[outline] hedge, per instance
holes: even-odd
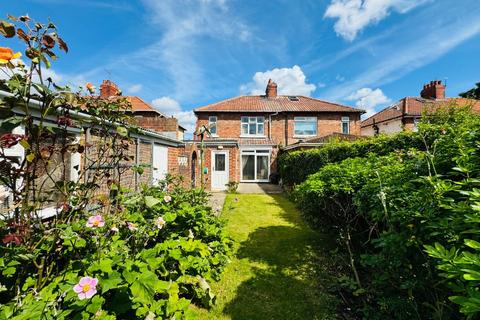
[[[279,169],[283,184],[288,186],[292,186],[305,181],[308,176],[318,171],[328,163],[332,163],[339,162],[348,158],[361,157],[365,156],[370,153],[378,155],[385,155],[397,150],[401,150],[413,148],[420,150],[424,150],[428,139],[417,133],[409,133],[405,132],[392,136],[381,136],[350,142],[345,141],[330,143],[319,148],[300,151],[286,152],[282,152],[279,157]]]
[[[441,114],[431,121],[420,125],[419,133],[402,134],[391,139],[383,137],[373,139],[369,142],[379,143],[377,147],[367,145],[370,153],[361,157],[353,157],[334,163],[328,163],[293,189],[292,196],[306,221],[312,226],[327,231],[331,238],[336,240],[337,247],[333,250],[339,262],[338,288],[353,314],[348,318],[377,320],[384,319],[479,319],[480,315],[480,115],[458,112],[452,116],[448,113]],[[362,148],[355,143],[346,145],[330,145],[326,149],[355,151]],[[380,157],[375,153],[401,149],[403,143],[404,149]],[[412,148],[419,138],[423,143],[418,143],[419,149]]]

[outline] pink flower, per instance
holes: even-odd
[[[163,218],[164,217],[159,217],[154,221],[156,222],[154,222],[158,229],[162,229],[165,226],[166,222]]]
[[[137,227],[134,223],[128,222],[127,221],[127,226],[130,231],[134,231],[138,229]]]
[[[73,288],[74,292],[78,294],[78,298],[81,300],[88,298],[88,299],[97,293],[96,286],[98,283],[98,279],[90,277],[87,276],[80,279],[79,283],[74,286]]]
[[[167,195],[165,195],[163,199],[164,199],[164,201],[168,203],[169,201],[170,203],[172,199],[171,196]]]
[[[105,224],[105,222],[102,216],[100,215],[95,215],[97,216],[92,216],[88,218],[88,220],[86,224],[87,227],[94,228],[103,227]]]
[[[110,229],[112,232],[117,232],[120,230],[115,226]]]

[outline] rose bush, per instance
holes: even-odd
[[[0,280],[2,291],[0,295],[0,319],[113,319],[117,318],[131,319],[157,316],[161,318],[189,318],[188,307],[191,302],[207,307],[213,305],[215,297],[208,283],[217,280],[228,260],[231,244],[222,227],[205,202],[195,200],[191,195],[200,196],[201,190],[186,190],[177,187],[168,194],[158,188],[145,188],[141,195],[119,194],[123,211],[105,216],[95,215],[88,216],[80,212],[75,212],[69,224],[57,225],[53,231],[47,223],[44,229],[34,229],[29,236],[39,242],[32,248],[12,241],[0,247]],[[47,275],[37,274],[38,267],[35,263],[35,258],[44,254],[52,246],[58,253],[56,261],[50,261]],[[59,238],[53,236],[57,231]],[[168,196],[169,202],[163,201]]]
[[[8,77],[0,82],[0,183],[9,193],[9,206],[0,215],[0,319],[176,319],[189,318],[188,307],[192,302],[209,308],[216,299],[208,284],[218,279],[228,259],[231,244],[222,227],[207,205],[208,195],[202,190],[185,190],[170,177],[158,187],[149,187],[133,192],[121,185],[123,174],[130,169],[140,176],[142,169],[129,164],[132,158],[129,146],[132,142],[131,134],[138,131],[127,111],[132,107],[127,99],[117,96],[105,99],[96,95],[95,87],[89,83],[77,92],[54,83],[50,78],[44,79],[42,70],[58,58],[56,50],[67,52],[68,48],[52,22],[43,25],[27,16],[16,17],[9,16],[8,20],[0,20],[0,34],[7,38],[18,39],[25,47],[25,62],[9,48],[0,48],[0,68]],[[84,159],[83,165],[72,166],[67,160],[71,154],[80,154]],[[19,159],[10,157],[8,152],[11,147],[21,148],[24,156]],[[71,128],[83,134],[84,139],[72,137]],[[41,217],[46,209],[55,212],[50,217]],[[97,139],[87,141],[86,135]],[[70,179],[72,171],[78,177]],[[21,128],[22,134],[12,133]]]

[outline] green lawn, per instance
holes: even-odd
[[[326,271],[329,262],[329,253],[326,245],[328,241],[320,234],[309,229],[303,222],[293,204],[282,195],[245,195],[229,195],[226,200],[222,214],[222,218],[227,220],[227,230],[236,242],[235,255],[226,269],[220,282],[212,284],[213,291],[217,296],[217,305],[210,310],[196,308],[195,313],[199,319],[334,319],[337,300],[325,291],[330,281]]]

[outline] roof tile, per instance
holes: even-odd
[[[239,96],[198,108],[194,110],[195,113],[208,112],[347,112],[364,113],[364,110],[342,105],[303,96],[296,96],[299,101],[292,101],[289,97],[291,96],[277,96],[272,98],[268,98],[265,96]]]

